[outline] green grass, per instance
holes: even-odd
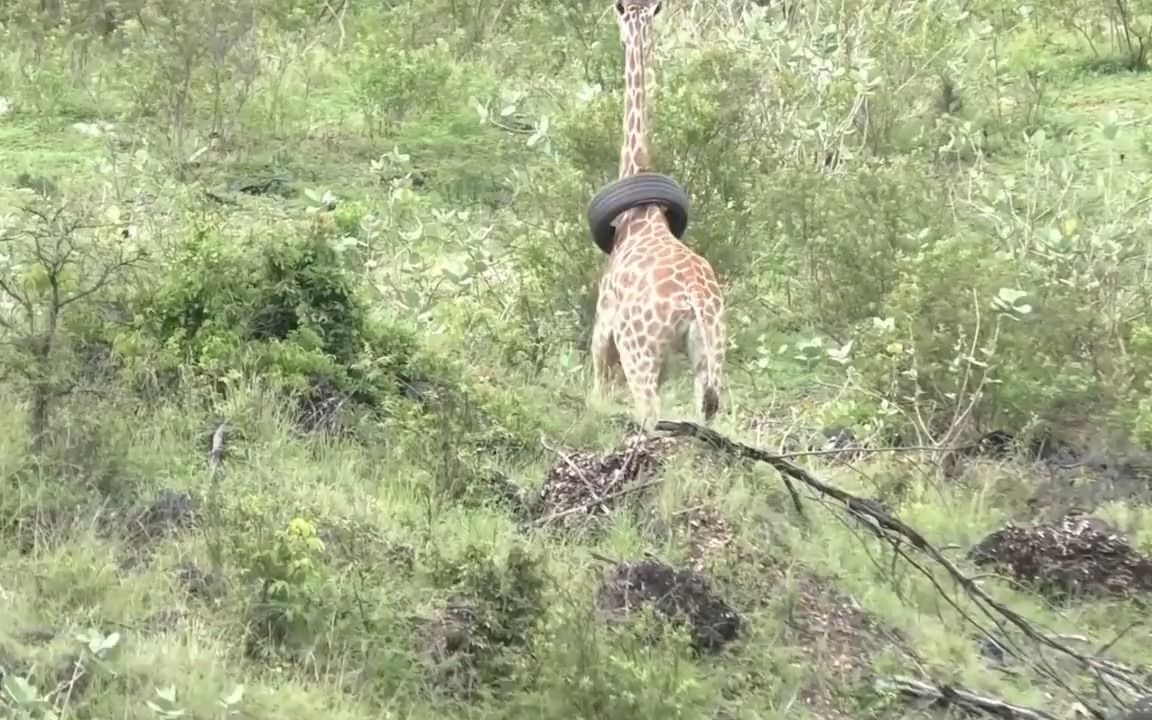
[[[932,678],[1045,707],[1044,689],[1007,680],[977,655],[976,641],[937,592],[851,526],[836,518],[838,511],[807,503],[812,528],[801,531],[775,475],[765,470],[720,467],[704,458],[675,461],[647,507],[668,523],[683,509],[705,504],[716,508],[736,529],[743,558],[721,552],[711,562],[713,574],[749,623],[745,635],[725,656],[670,669],[669,656],[609,638],[580,616],[599,570],[587,551],[628,559],[648,550],[672,562],[683,560],[695,533],[682,530],[665,537],[646,521],[617,516],[599,540],[576,543],[536,530],[521,534],[506,512],[494,507],[428,506],[429,469],[420,464],[391,462],[386,453],[352,443],[301,441],[268,402],[255,393],[238,397],[247,407],[219,408],[243,421],[244,437],[227,461],[223,484],[227,504],[249,497],[275,501],[275,517],[305,516],[324,526],[365,527],[414,547],[418,568],[434,553],[454,554],[472,543],[499,558],[521,540],[544,554],[553,622],[554,653],[625,653],[612,677],[589,671],[583,691],[524,692],[511,702],[489,701],[465,707],[428,697],[410,663],[417,650],[401,631],[406,615],[434,616],[443,590],[423,577],[391,568],[368,583],[381,648],[324,659],[322,668],[304,662],[272,669],[242,660],[238,643],[243,615],[235,594],[207,603],[186,597],[174,575],[186,561],[208,568],[211,531],[191,531],[159,543],[148,564],[118,571],[119,562],[139,549],[93,531],[98,509],[80,506],[69,511],[73,525],[27,555],[9,548],[1,560],[7,609],[0,627],[0,645],[11,666],[34,669],[36,678],[66,662],[79,646],[72,636],[89,628],[121,633],[115,680],[99,680],[76,699],[92,713],[135,715],[154,688],[177,687],[179,702],[191,715],[211,714],[217,697],[245,684],[244,712],[260,718],[324,711],[348,718],[377,717],[383,706],[403,717],[431,717],[438,713],[559,715],[583,693],[612,693],[616,683],[639,683],[654,704],[711,697],[739,717],[795,717],[788,700],[822,685],[842,708],[878,702],[855,676],[811,675],[820,664],[867,649],[863,669],[908,674],[907,659],[885,639],[866,639],[863,628],[806,641],[793,626],[824,628],[822,616],[840,612],[838,602],[823,593],[793,606],[811,574],[825,576],[879,621],[897,629]],[[104,435],[121,473],[119,492],[146,500],[164,487],[207,491],[201,451],[203,412],[175,405],[142,429]],[[899,516],[939,545],[970,545],[1012,512],[1005,498],[1033,480],[1018,469],[989,468],[950,488],[913,481],[898,505]],[[1056,612],[1035,599],[994,582],[994,593],[1046,630],[1104,638],[1141,617],[1139,609],[1120,603],[1092,603]],[[917,475],[917,464],[899,459],[860,466],[866,476],[817,466],[830,481],[862,494]],[[73,491],[44,485],[5,502],[10,511],[26,515],[75,497]],[[529,489],[538,483],[552,455],[545,452],[514,472],[514,480]],[[1148,542],[1152,519],[1146,511],[1114,518]],[[1124,638],[1115,651],[1130,661],[1152,661],[1137,639]],[[755,565],[757,556],[784,564],[784,576],[776,576]],[[657,679],[670,671],[688,683],[659,692]],[[334,570],[328,582],[356,584],[356,569]],[[371,574],[386,562],[375,552],[356,559]],[[49,628],[54,638],[44,643],[23,639],[34,629]],[[19,439],[22,427],[10,415],[2,436]],[[9,439],[8,463],[20,446]],[[729,687],[731,700],[719,701],[721,687]]]

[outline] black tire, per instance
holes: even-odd
[[[615,229],[611,224],[619,214],[627,210],[646,205],[659,204],[665,206],[665,214],[672,232],[678,239],[682,238],[688,227],[690,216],[690,204],[686,192],[673,178],[659,173],[649,172],[618,179],[602,187],[595,195],[589,205],[587,214],[590,231],[596,245],[606,254],[611,254],[615,241]]]

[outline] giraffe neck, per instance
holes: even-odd
[[[648,145],[648,99],[647,90],[649,50],[647,21],[637,15],[628,20],[629,26],[624,47],[625,57],[625,98],[623,132],[623,142],[620,155],[619,177],[631,176],[650,170],[651,166]]]

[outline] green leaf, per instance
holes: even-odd
[[[245,689],[243,684],[239,684],[227,695],[221,697],[220,702],[223,707],[230,707],[236,705],[243,699]]]
[[[1015,306],[1016,302],[1025,297],[1028,293],[1022,290],[1009,288],[1002,288],[998,291],[997,298],[1009,306]]]
[[[4,681],[4,689],[13,699],[19,705],[29,705],[38,704],[41,700],[37,689],[28,682],[24,677],[16,676],[7,676]]]
[[[99,651],[101,652],[113,649],[118,645],[121,637],[119,632],[113,632],[104,637],[99,644]]]
[[[839,348],[826,350],[826,354],[829,359],[839,364],[844,365],[849,363],[851,359],[850,355],[853,344],[853,340],[849,342]]]

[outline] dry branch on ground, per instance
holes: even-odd
[[[679,437],[693,437],[724,453],[770,465],[781,473],[794,499],[799,497],[788,480],[798,481],[822,495],[837,501],[854,517],[870,526],[901,557],[929,579],[949,604],[960,613],[963,619],[1042,676],[1063,689],[1095,717],[1104,720],[1107,716],[1104,711],[1091,705],[1038,650],[1046,648],[1075,661],[1101,689],[1100,697],[1111,696],[1117,706],[1124,704],[1118,694],[1123,691],[1131,697],[1152,694],[1137,671],[1110,660],[1076,651],[1058,638],[1038,629],[1023,616],[994,598],[946,557],[918,531],[907,525],[879,503],[855,495],[821,480],[806,470],[775,454],[736,442],[711,429],[689,422],[660,421],[655,430]],[[989,628],[964,610],[947,594],[934,574],[914,559],[906,549],[908,545],[926,556],[945,571],[996,629]],[[1029,654],[1009,631],[1010,625],[1034,644],[1033,652]]]
[[[609,514],[622,497],[642,490],[660,482],[654,476],[664,463],[674,441],[667,438],[647,438],[637,435],[629,438],[619,450],[604,455],[578,450],[569,452],[557,450],[558,458],[550,469],[536,504],[541,513],[546,513],[535,522],[541,526],[556,524],[566,527],[576,526],[589,518]]]
[[[1057,720],[1056,716],[1043,711],[1013,704],[997,698],[980,695],[964,689],[949,685],[932,685],[909,678],[897,677],[877,682],[880,689],[899,693],[908,698],[928,701],[932,705],[950,706],[980,717],[992,716],[1009,720]]]

